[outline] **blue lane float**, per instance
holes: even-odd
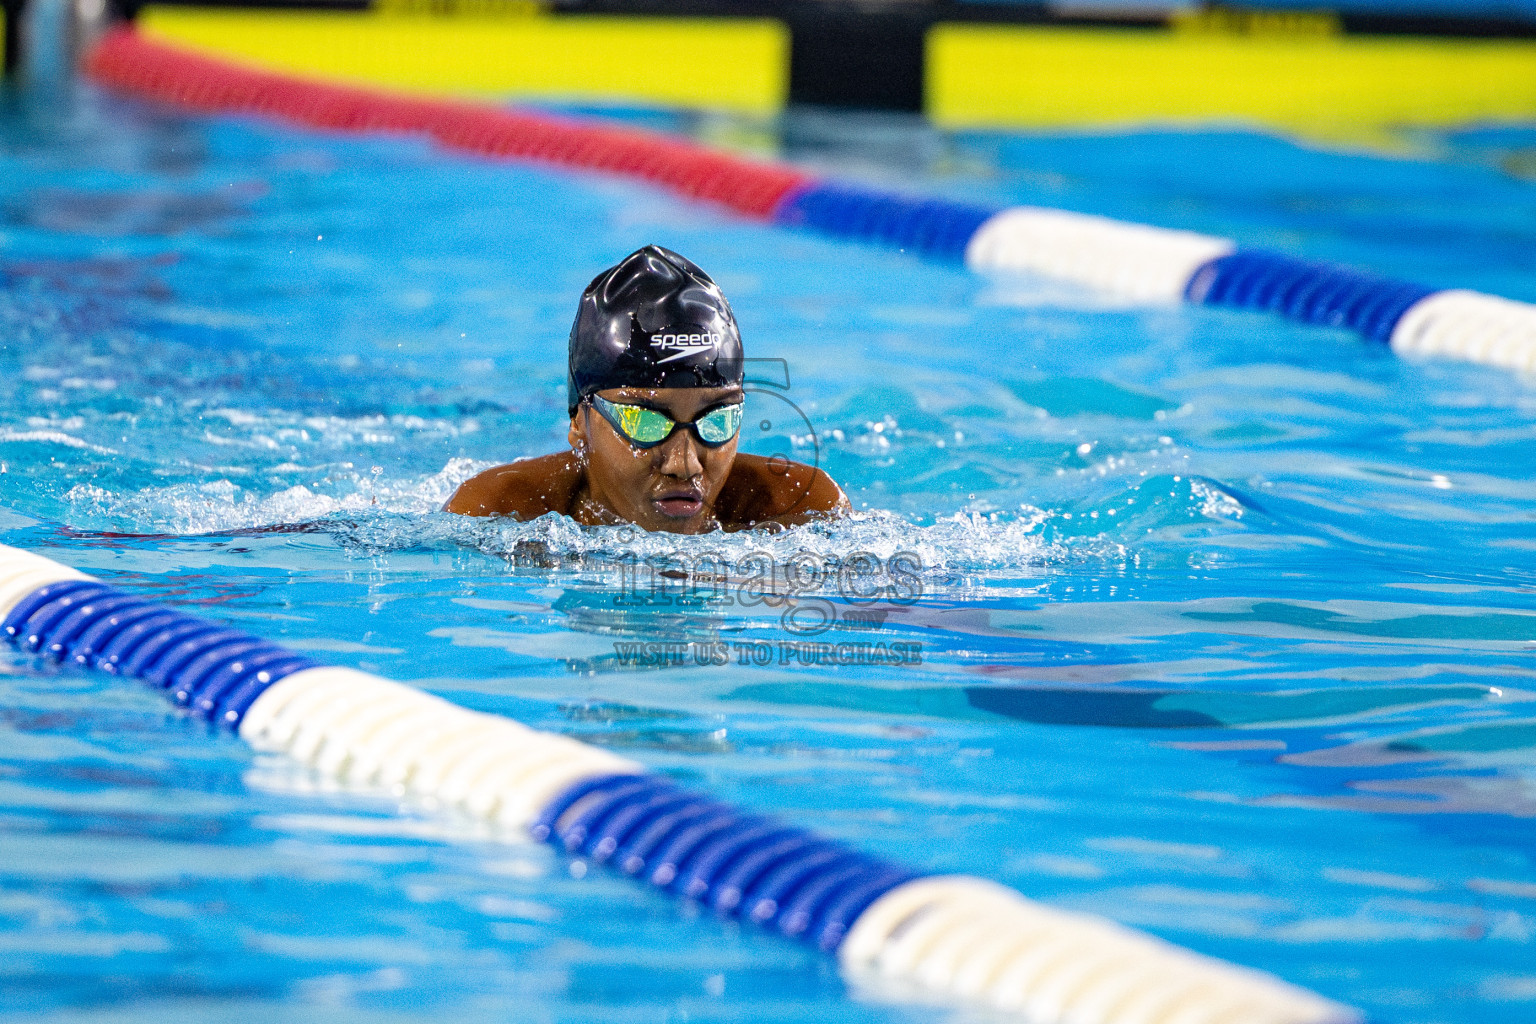
[[[1213,260],[1195,271],[1184,293],[1187,301],[1207,305],[1275,312],[1302,323],[1350,329],[1372,342],[1389,344],[1396,326],[1411,307],[1436,291],[1426,286],[1384,278],[1333,265],[1260,250],[1241,250]]]
[[[838,948],[856,918],[882,895],[920,875],[808,832],[685,791],[663,778],[621,774],[591,779],[572,787],[548,805],[530,829],[531,835],[707,906],[722,914],[742,918],[831,952]]]
[[[938,261],[962,263],[970,241],[983,224],[999,213],[1001,209],[891,193],[849,183],[822,181],[791,191],[774,210],[772,220],[779,225],[814,230],[834,237],[892,248]]]
[[[192,718],[220,724],[261,751],[286,755],[344,784],[399,793],[467,813],[514,836],[538,839],[730,917],[747,921],[835,955],[851,980],[925,998],[987,1006],[1042,1024],[1353,1024],[1357,1012],[1272,977],[1204,957],[1102,919],[1055,910],[981,878],[926,875],[798,827],[697,794],[608,751],[465,708],[406,685],[358,671],[329,667],[248,633],[136,597],[43,557],[0,545],[0,630],[19,649],[64,664],[136,678],[165,693]]]
[[[137,679],[167,692],[173,701],[203,719],[236,728],[253,702],[274,683],[297,671],[319,667],[320,663],[258,637],[133,597],[112,587],[82,579],[69,579],[39,587],[10,608],[0,627],[15,647],[59,661]]]

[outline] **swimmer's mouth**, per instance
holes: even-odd
[[[703,508],[703,496],[699,490],[681,490],[667,493],[653,498],[653,503],[663,514],[673,518],[688,518],[698,514]]]

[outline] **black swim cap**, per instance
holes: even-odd
[[[727,387],[740,384],[743,378],[743,352],[736,321],[721,290],[703,270],[675,252],[650,244],[596,277],[583,293],[569,339],[568,402],[572,416],[584,397],[603,389],[631,386],[667,388],[690,387]]]

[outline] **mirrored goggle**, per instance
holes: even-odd
[[[646,448],[653,447],[666,441],[678,427],[689,427],[702,445],[713,448],[723,445],[738,435],[743,415],[743,405],[738,403],[716,407],[688,423],[681,423],[657,410],[641,406],[611,402],[593,394],[592,399],[594,406],[612,426],[637,447]]]

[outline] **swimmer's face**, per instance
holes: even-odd
[[[648,530],[695,534],[715,528],[714,504],[730,472],[737,450],[736,437],[716,449],[701,444],[690,429],[678,428],[662,443],[646,449],[633,444],[587,402],[581,404],[571,422],[569,440],[575,452],[584,456],[589,497],[610,514]],[[613,403],[642,406],[658,410],[682,425],[719,406],[743,401],[742,388],[649,388],[625,387],[599,391],[601,397]]]

